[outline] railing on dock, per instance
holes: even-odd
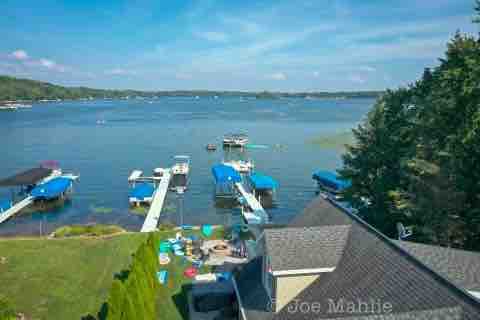
[[[0,223],[4,222],[14,215],[34,202],[34,197],[30,196],[17,203],[10,208],[1,213],[0,214]]]
[[[171,172],[167,170],[163,175],[153,196],[153,200],[149,210],[147,216],[141,229],[141,232],[151,232],[156,230],[167,192],[168,191],[171,178]]]

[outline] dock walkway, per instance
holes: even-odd
[[[34,197],[30,196],[17,203],[13,206],[0,214],[0,223],[2,223],[7,220],[14,215],[34,202]]]
[[[245,200],[250,208],[253,212],[249,214],[248,213],[244,213],[245,218],[249,223],[251,222],[260,221],[263,217],[267,216],[267,215],[264,209],[260,203],[255,197],[254,195],[250,193],[246,190],[241,182],[235,183],[236,190],[242,195],[242,196]]]
[[[168,191],[171,178],[171,174],[170,169],[164,173],[156,190],[153,196],[153,200],[149,210],[147,216],[141,229],[141,232],[152,232],[156,230],[167,192]]]

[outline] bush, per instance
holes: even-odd
[[[135,254],[127,278],[123,281],[117,280],[113,283],[107,303],[107,320],[154,319],[157,313],[156,306],[156,292],[158,287],[156,275],[159,266],[157,257],[158,243],[159,241],[157,233],[151,233],[148,238],[147,242],[140,245]]]
[[[59,238],[64,237],[78,236],[83,235],[94,236],[109,235],[118,233],[126,231],[122,228],[114,225],[106,225],[98,224],[96,225],[78,225],[64,226],[59,228],[54,231],[54,236]]]

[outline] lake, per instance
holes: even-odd
[[[323,148],[311,142],[315,138],[333,136],[347,132],[359,123],[373,105],[374,99],[286,99],[262,100],[233,97],[217,98],[164,97],[153,100],[78,101],[34,104],[32,109],[20,109],[14,112],[0,112],[0,138],[2,149],[0,177],[9,176],[19,171],[34,167],[44,160],[57,160],[64,171],[80,173],[80,179],[74,186],[74,194],[64,206],[45,212],[31,211],[15,216],[0,226],[0,235],[35,234],[50,232],[59,226],[67,224],[101,223],[116,224],[138,232],[145,218],[129,210],[127,178],[132,170],[139,169],[149,174],[154,168],[172,166],[174,155],[183,154],[191,156],[190,187],[182,198],[169,192],[162,214],[162,222],[197,224],[207,223],[218,224],[229,223],[232,213],[231,208],[217,208],[214,199],[214,182],[210,167],[222,161],[225,155],[220,145],[224,134],[238,131],[247,133],[252,144],[268,146],[261,149],[249,149],[238,155],[226,155],[253,159],[257,170],[278,180],[277,207],[267,210],[274,223],[286,223],[306,206],[315,196],[315,186],[311,178],[312,173],[319,169],[337,169],[341,164],[341,148]],[[219,147],[216,152],[206,152],[206,143],[216,143]],[[0,199],[10,197],[10,189],[0,189]]]

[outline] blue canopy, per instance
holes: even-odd
[[[31,196],[35,198],[51,199],[59,197],[59,196],[70,188],[72,184],[72,179],[64,177],[58,177],[52,179],[45,183],[39,185],[34,188],[31,192]]]
[[[241,182],[241,179],[242,180],[240,175],[235,169],[230,166],[225,166],[227,165],[219,164],[221,165],[217,165],[212,168],[212,173],[217,183],[234,183]]]
[[[136,198],[140,200],[145,200],[143,199],[148,198],[152,197],[153,193],[154,193],[155,189],[153,185],[148,183],[139,183],[130,191],[129,196],[129,197],[134,198]]]
[[[314,173],[312,177],[315,181],[316,179],[318,183],[322,184],[327,187],[333,189],[337,191],[342,191],[342,190],[351,186],[351,182],[340,178],[339,175],[334,172],[328,171],[319,171],[315,173]]]
[[[0,200],[0,212],[2,212],[7,210],[11,207],[11,203],[12,204],[10,200]]]
[[[259,190],[266,189],[276,189],[278,186],[277,182],[271,177],[257,173],[253,173],[255,174],[252,174],[248,177],[254,188],[255,189]]]

